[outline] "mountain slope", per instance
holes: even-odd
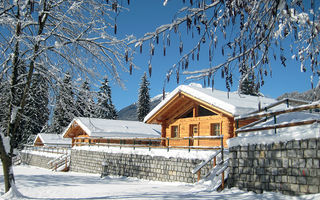
[[[277,98],[278,100],[286,98],[291,98],[300,100],[311,101],[316,101],[320,100],[320,87],[318,87],[313,89],[312,89],[301,93],[297,92],[286,93],[282,95]]]
[[[136,103],[134,103],[122,109],[117,113],[118,117],[117,119],[119,120],[123,120],[138,121],[137,112],[137,108],[138,104]],[[150,110],[151,110],[156,106],[162,101],[162,94],[160,95],[158,95],[152,98],[150,102]]]

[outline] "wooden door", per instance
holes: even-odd
[[[189,137],[199,136],[198,135],[198,125],[196,124],[191,124],[190,127],[189,133]],[[197,147],[199,143],[198,140],[190,140],[190,146],[194,146],[195,144]]]

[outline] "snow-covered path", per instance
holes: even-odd
[[[27,166],[16,166],[14,169],[16,180],[18,190],[26,197],[21,199],[45,199],[49,200],[62,199],[70,200],[79,199],[87,199],[91,200],[98,199],[127,199],[131,200],[158,199],[215,199],[223,200],[232,199],[243,199],[247,200],[252,199],[268,199],[272,200],[281,199],[320,199],[320,195],[310,195],[299,197],[292,197],[286,196],[276,193],[271,193],[255,194],[251,192],[246,192],[236,189],[227,189],[220,193],[207,190],[205,184],[164,183],[164,182],[141,180],[133,178],[115,177],[111,177],[101,178],[97,175],[77,173],[67,172],[69,173],[57,172],[52,172],[46,169]],[[3,195],[8,197],[3,199],[20,199],[14,194],[10,195]],[[3,180],[0,184],[1,195],[3,193]],[[2,172],[1,179],[3,179]]]

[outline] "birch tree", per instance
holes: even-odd
[[[197,80],[202,79],[213,87],[216,76],[221,76],[225,81],[226,87],[229,91],[234,82],[234,72],[255,72],[255,87],[259,89],[263,85],[266,76],[272,76],[272,67],[270,63],[272,59],[276,60],[279,64],[285,67],[288,59],[295,59],[300,65],[301,72],[311,70],[311,84],[315,77],[319,77],[319,51],[320,47],[319,34],[320,28],[319,17],[319,1],[310,0],[188,0],[182,0],[185,6],[178,10],[171,23],[162,25],[152,32],[146,33],[143,37],[130,41],[140,53],[143,47],[148,48],[150,53],[149,68],[150,75],[152,70],[152,58],[156,50],[162,51],[164,56],[171,43],[172,38],[178,38],[177,52],[181,55],[176,63],[172,64],[166,75],[168,82],[172,75],[176,75],[177,83],[182,73],[188,80]],[[208,58],[207,65],[196,68],[189,67],[193,61],[199,61],[202,57]],[[247,79],[248,73],[239,78],[239,86]],[[163,0],[164,7],[174,1],[168,0]],[[196,41],[194,46],[187,48],[189,41]]]
[[[60,83],[64,70],[69,69],[76,74],[83,76],[87,74],[92,75],[95,71],[94,67],[89,68],[86,66],[99,66],[105,73],[109,73],[117,83],[122,83],[118,72],[134,66],[131,59],[132,53],[127,44],[128,40],[132,40],[131,36],[121,39],[114,36],[117,31],[116,16],[124,9],[117,1],[91,0],[82,0],[78,1],[70,0],[61,0],[57,1],[49,0],[1,0],[0,5],[0,78],[2,81],[5,76],[10,77],[9,84],[9,103],[7,121],[8,123],[6,131],[1,134],[0,141],[0,149],[1,159],[4,173],[5,191],[7,192],[14,183],[14,177],[12,168],[12,162],[13,148],[6,148],[6,140],[12,145],[14,141],[9,139],[15,137],[17,133],[17,128],[20,124],[26,103],[27,95],[30,88],[32,78],[35,71],[43,72],[51,87],[55,88],[54,83]],[[20,84],[17,74],[18,68],[22,63],[26,65],[25,83],[22,92],[21,97],[18,102],[13,101],[13,98],[16,94],[15,87]]]

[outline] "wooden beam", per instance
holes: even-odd
[[[307,110],[315,109],[320,108],[320,104],[313,104],[309,105],[304,105],[296,107],[290,108],[284,110],[269,112],[266,113],[250,114],[249,115],[236,117],[236,120],[243,120],[255,118],[269,117],[271,116],[283,114],[285,113],[296,112]]]
[[[316,122],[320,123],[320,120],[309,120],[307,121],[296,122],[281,124],[275,125],[271,125],[267,127],[262,127],[247,129],[240,130],[236,130],[236,133],[249,132],[255,131],[259,131],[273,129],[289,127],[305,125],[312,124]]]

